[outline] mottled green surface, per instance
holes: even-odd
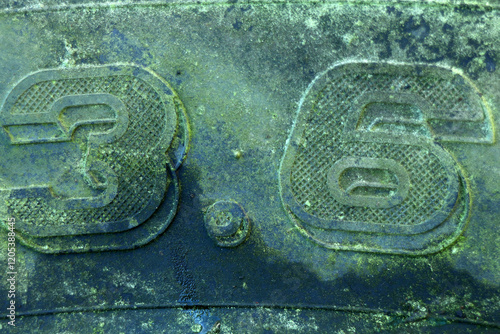
[[[500,77],[498,73],[500,26],[499,9],[492,5],[452,5],[444,1],[423,2],[303,2],[195,3],[191,2],[94,5],[74,0],[75,6],[50,7],[56,2],[46,1],[45,7],[26,0],[27,8],[13,2],[0,11],[0,94],[2,102],[16,83],[32,72],[44,69],[129,62],[150,69],[169,82],[184,104],[192,128],[191,149],[178,174],[182,190],[177,216],[164,234],[146,246],[130,251],[56,255],[41,254],[19,244],[17,249],[19,317],[17,330],[21,333],[39,328],[40,333],[149,333],[186,333],[199,331],[198,322],[207,330],[220,320],[222,333],[267,333],[434,332],[495,332],[500,326],[500,232],[500,147],[498,140],[489,145],[454,143],[443,143],[466,172],[472,198],[471,215],[465,231],[456,243],[436,254],[416,257],[332,250],[312,242],[300,233],[283,208],[278,185],[279,167],[301,97],[315,77],[337,62],[356,61],[422,63],[457,68],[470,77],[492,110],[497,139],[500,120]],[[242,206],[253,224],[248,241],[233,249],[220,249],[207,235],[203,221],[203,211],[218,200],[233,200]],[[0,264],[7,261],[4,241],[0,243]],[[0,302],[6,294],[2,279]],[[2,329],[11,330],[3,320]],[[6,233],[2,230],[0,238],[6,240]]]

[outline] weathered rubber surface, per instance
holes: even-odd
[[[0,213],[0,272],[9,272],[9,229],[15,225],[15,297],[8,297],[11,284],[3,273],[0,285],[1,331],[8,333],[237,333],[428,332],[432,333],[493,332],[500,330],[500,259],[499,234],[500,214],[499,73],[500,7],[493,1],[292,1],[129,1],[109,2],[30,0],[4,2],[0,6]],[[9,324],[7,309],[13,299],[16,306],[15,328]]]

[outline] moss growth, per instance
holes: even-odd
[[[37,264],[30,268],[24,257],[17,261],[27,271],[26,288],[31,293],[25,312],[50,310],[63,311],[47,332],[70,331],[77,324],[89,332],[129,332],[127,325],[135,322],[138,331],[184,333],[200,329],[188,310],[193,304],[211,308],[221,320],[221,333],[320,332],[337,320],[343,332],[414,331],[436,328],[475,330],[474,326],[454,327],[453,322],[466,320],[493,328],[498,323],[499,249],[497,232],[500,200],[498,171],[500,152],[497,141],[492,145],[443,143],[469,175],[472,199],[471,218],[464,234],[453,245],[435,254],[417,257],[330,250],[305,237],[287,215],[279,196],[278,169],[301,97],[312,81],[334,63],[354,60],[436,64],[460,69],[471,77],[492,109],[498,126],[499,84],[497,65],[499,27],[498,10],[490,6],[461,6],[437,4],[379,2],[373,5],[359,2],[207,4],[129,5],[66,7],[53,11],[2,12],[0,16],[0,95],[4,97],[21,78],[40,69],[132,62],[151,69],[171,84],[186,108],[193,129],[191,150],[179,174],[183,192],[176,219],[165,233],[145,247],[130,251],[51,256],[26,251]],[[252,233],[245,243],[231,250],[217,248],[205,233],[201,215],[214,201],[231,199],[242,205],[252,222]],[[38,317],[23,317],[23,324],[37,326]],[[75,310],[90,310],[101,306],[101,313],[80,313]],[[142,305],[151,306],[145,310],[118,310]],[[0,261],[6,250],[0,241]],[[0,157],[5,156],[5,148],[0,145]],[[283,304],[301,309],[282,309]]]

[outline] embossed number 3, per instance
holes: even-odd
[[[135,66],[122,64],[114,66],[47,70],[31,74],[14,87],[2,107],[0,114],[0,123],[8,136],[2,137],[1,193],[5,201],[4,211],[17,219],[19,232],[27,236],[42,237],[68,236],[126,231],[143,223],[158,207],[171,181],[165,166],[176,164],[168,159],[166,153],[178,131],[179,113],[175,100],[176,96],[168,85],[152,72]]]

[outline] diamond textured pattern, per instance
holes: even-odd
[[[100,145],[95,155],[96,159],[104,162],[112,168],[118,177],[118,193],[111,203],[102,207],[89,209],[57,210],[51,207],[41,198],[10,199],[8,203],[10,212],[27,224],[47,226],[68,224],[83,225],[117,221],[132,217],[144,208],[152,198],[159,166],[164,166],[165,156],[154,151],[154,144],[158,142],[166,123],[165,107],[158,94],[150,85],[138,78],[132,76],[121,75],[117,76],[80,78],[40,82],[26,90],[16,102],[12,109],[13,114],[39,113],[47,111],[56,100],[69,95],[108,93],[117,97],[126,105],[129,115],[129,124],[126,134],[113,143]]]
[[[290,177],[293,196],[306,212],[321,219],[371,223],[376,224],[417,225],[422,223],[443,206],[446,197],[447,175],[438,157],[424,147],[403,144],[364,142],[343,142],[341,137],[354,96],[360,96],[364,93],[382,91],[400,93],[412,93],[420,96],[434,105],[437,110],[453,110],[458,109],[468,112],[472,108],[456,97],[461,95],[455,86],[440,78],[381,74],[354,74],[346,73],[333,78],[317,96],[313,107],[305,117],[305,129],[298,147]],[[329,192],[327,185],[327,173],[334,163],[344,156],[393,159],[403,166],[410,176],[410,189],[407,197],[401,204],[390,208],[381,208],[348,206],[338,203]]]

